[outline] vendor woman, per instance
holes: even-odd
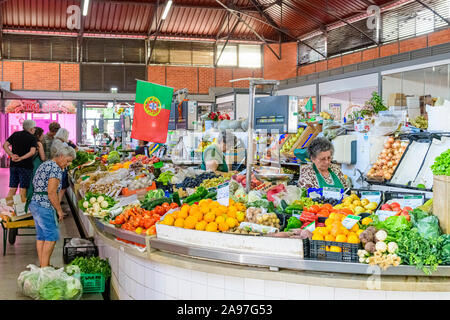
[[[230,132],[221,131],[223,132],[220,132],[216,142],[206,147],[202,154],[202,162],[201,169],[215,171],[228,172],[228,166],[226,162],[224,154],[228,148],[228,152],[233,152],[237,144],[237,139],[235,135]]]
[[[309,157],[312,163],[300,167],[300,177],[298,182],[298,186],[304,188],[321,188],[325,187],[344,188],[348,188],[348,183],[344,175],[340,169],[339,165],[331,163],[334,150],[332,143],[327,138],[317,138],[310,142],[308,149]]]

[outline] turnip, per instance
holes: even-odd
[[[97,201],[98,200],[94,197],[90,198],[89,202],[92,204],[96,203]]]

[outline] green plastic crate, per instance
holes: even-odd
[[[105,277],[101,274],[89,274],[81,273],[80,277],[80,281],[82,285],[83,289],[83,293],[103,293],[105,290]]]

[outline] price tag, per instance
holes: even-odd
[[[311,222],[311,223],[304,229],[309,231],[312,232],[315,230],[315,222]]]
[[[228,206],[229,204],[229,182],[227,182],[223,184],[217,186],[217,202],[225,206]]]
[[[405,195],[397,201],[401,206],[402,208],[406,206],[408,206],[414,209],[424,204],[424,196],[422,195]]]
[[[384,221],[388,218],[395,215],[396,213],[395,211],[383,210],[377,210],[375,213],[379,218],[380,221]]]
[[[362,218],[360,216],[350,215],[348,215],[342,222],[342,224],[345,228],[350,229]]]
[[[324,187],[322,195],[326,198],[341,200],[343,196],[343,189],[337,188]]]
[[[381,201],[381,192],[379,191],[362,191],[361,194],[361,199],[367,199],[371,202],[375,202],[379,204]]]

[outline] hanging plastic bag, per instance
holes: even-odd
[[[431,215],[418,221],[415,226],[422,237],[429,239],[430,238],[436,238],[440,236],[441,235],[441,231],[439,226],[439,222],[437,217],[433,215]]]

